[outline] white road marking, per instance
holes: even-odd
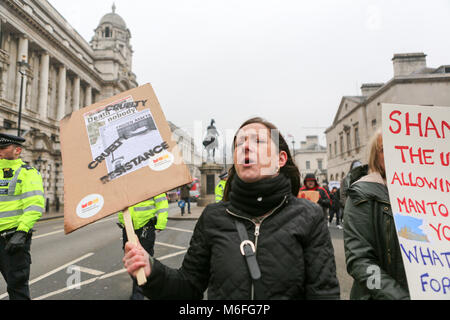
[[[94,278],[75,284],[59,290],[52,292],[49,293],[45,295],[43,295],[32,300],[42,300],[49,297],[65,292],[72,289],[79,288],[84,285],[89,284],[97,280],[99,278]]]
[[[183,250],[175,253],[169,254],[159,258],[157,256],[156,258],[160,261],[173,257],[179,255],[183,254],[187,252],[187,250]]]
[[[158,242],[155,242],[155,244],[169,247],[178,249],[182,249],[183,250],[188,248],[184,247],[183,247],[170,244]]]
[[[67,263],[53,270],[30,281],[29,284],[30,285],[47,277],[74,264],[78,262],[94,255],[95,254],[91,252]]]
[[[80,266],[76,266],[80,272],[82,272],[90,274],[96,276],[100,276],[104,274],[105,272],[100,271],[89,268],[84,267]]]
[[[101,280],[111,277],[115,276],[119,274],[127,272],[128,271],[124,268],[107,274],[105,274],[99,277],[98,279]]]
[[[64,232],[64,229],[62,229],[52,232],[50,232],[45,234],[34,236],[32,237],[32,241],[33,240],[49,236],[63,232]],[[102,219],[91,224],[93,225],[97,223],[109,221],[117,218],[115,217],[107,219]],[[55,228],[59,228],[61,227],[57,227]]]
[[[118,222],[118,217],[116,216],[113,217],[101,219],[91,224],[92,225],[99,223],[113,220],[117,220]]]
[[[80,288],[81,286],[89,284],[94,282],[97,280],[101,280],[127,272],[127,270],[123,268],[123,269],[118,270],[107,274],[101,275],[103,276],[93,278],[65,288],[45,294],[34,299],[32,300],[42,300],[58,294],[64,293],[65,292],[76,288]],[[157,258],[160,261],[179,255],[183,254],[187,252],[187,250],[183,250],[172,254],[170,254]]]
[[[104,279],[126,272],[126,269],[122,269],[108,274],[104,274],[104,272],[87,268],[80,267],[80,271],[87,273],[98,276],[80,283],[80,285],[90,284],[98,279]],[[95,253],[89,253],[68,263],[53,270],[41,276],[30,281],[29,284],[30,285],[47,277],[67,267],[76,263],[93,255]],[[161,245],[178,249],[183,249],[181,251],[158,258],[158,260],[162,260],[170,258],[187,252],[187,248],[170,244],[158,242],[155,242],[155,244]],[[76,286],[69,286],[69,287],[62,289],[34,299],[35,300],[40,300],[72,289]],[[56,234],[64,231],[63,229],[48,233],[41,235],[33,236],[33,240]],[[192,233],[192,230],[170,227],[166,227],[166,229],[177,231]],[[117,218],[112,216],[112,218],[104,219],[97,221],[93,224],[101,222],[109,221]],[[9,295],[6,293],[0,295],[0,300],[8,296]]]
[[[60,233],[64,231],[65,230],[56,230],[58,231],[50,232],[45,234],[34,236],[33,235],[32,240],[34,240],[48,236]]]
[[[178,231],[190,233],[193,233],[193,231],[191,230],[178,228],[170,227],[166,227],[166,229]]]
[[[30,281],[29,280],[29,285],[31,285],[51,275],[72,265],[93,255],[95,254],[93,253],[89,253],[87,254],[82,256],[63,265],[57,268],[52,270],[47,273],[36,278]],[[0,299],[2,299],[8,296],[8,292],[4,294],[0,295]]]

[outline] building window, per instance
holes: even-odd
[[[332,145],[330,142],[329,147],[329,149],[330,159],[332,155]]]
[[[111,36],[111,32],[109,27],[106,27],[105,30],[105,38],[110,38]]]
[[[338,153],[337,148],[337,141],[334,142],[335,155],[336,157]]]
[[[323,170],[323,160],[322,159],[318,159],[317,161],[318,167],[319,170]]]
[[[355,126],[354,130],[355,138],[355,146],[357,149],[360,145],[359,129],[358,126]]]
[[[309,170],[310,168],[310,161],[306,161],[306,169]]]
[[[334,178],[333,173],[330,177],[330,181],[334,181],[333,176]]]
[[[11,121],[4,119],[3,124],[4,129],[9,130],[7,129],[12,129],[14,127],[15,123]]]
[[[347,146],[347,150],[349,153],[352,148],[351,147],[351,136],[350,131],[348,131],[346,132]]]
[[[375,128],[377,124],[377,123],[376,119],[373,119],[372,122],[372,128]]]
[[[341,154],[344,153],[344,140],[343,133],[340,133],[340,138],[339,136],[340,142],[340,152]]]

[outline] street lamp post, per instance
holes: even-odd
[[[23,95],[24,79],[26,75],[26,70],[29,66],[30,65],[26,62],[26,58],[27,57],[23,56],[21,61],[18,62],[19,72],[21,75],[20,95],[19,102],[18,122],[18,126],[17,135],[20,136],[21,134],[21,115],[22,113]]]

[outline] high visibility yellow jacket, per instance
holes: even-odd
[[[139,203],[135,205],[128,208],[132,219],[134,229],[136,230],[141,228],[147,224],[149,220],[156,216],[157,216],[157,222],[154,229],[164,230],[166,226],[168,218],[168,210],[169,206],[167,197],[165,193],[164,193],[147,200]],[[118,218],[120,223],[124,224],[123,212],[119,212]]]
[[[215,189],[215,202],[217,203],[221,201],[222,201],[226,184],[227,181],[225,180],[221,180],[218,184]]]
[[[44,193],[42,179],[40,173],[34,168],[25,164],[21,159],[13,160],[0,159],[0,231],[16,228],[17,231],[21,231],[28,232],[34,225],[37,220],[41,217],[45,207]]]

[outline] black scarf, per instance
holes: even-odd
[[[278,176],[261,180],[253,183],[246,183],[239,178],[237,174],[234,175],[231,187],[231,191],[229,196],[231,209],[238,212],[236,213],[247,214],[254,217],[262,216],[267,213],[281,203],[284,197],[292,193],[290,179],[283,174],[281,172]]]

